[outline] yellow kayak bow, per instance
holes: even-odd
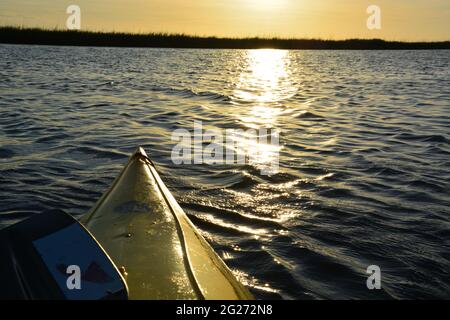
[[[138,148],[110,188],[81,220],[108,253],[124,276],[128,286],[130,299],[212,299],[216,300],[253,299],[252,295],[235,277],[222,260],[202,236],[184,212],[158,175],[154,165],[142,148]]]

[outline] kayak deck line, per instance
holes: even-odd
[[[81,220],[107,251],[120,270],[125,271],[130,299],[212,299],[216,300],[253,299],[252,295],[235,277],[223,261],[195,227],[162,181],[153,163],[142,148],[138,148],[130,158],[125,167],[97,203]]]
[[[176,221],[177,230],[179,234],[180,241],[182,245],[183,252],[186,258],[184,260],[187,272],[192,284],[195,291],[199,299],[204,300],[205,298],[199,286],[198,287],[198,282],[193,271],[188,251],[185,237],[180,221],[177,216],[172,206],[169,206],[172,214]],[[148,157],[145,152],[142,148],[138,148],[138,150],[133,154],[132,158],[137,157],[141,160],[147,163],[152,173],[157,180],[158,175],[155,169],[155,165],[153,163]],[[161,185],[159,182],[157,185],[160,191],[167,203],[170,202],[163,190],[161,190]]]

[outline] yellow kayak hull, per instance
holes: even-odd
[[[80,220],[100,243],[124,275],[128,286],[130,299],[210,299],[217,300],[254,299],[249,291],[239,282],[221,259],[194,226],[160,178],[153,164],[142,148],[138,148],[110,188],[87,214]]]

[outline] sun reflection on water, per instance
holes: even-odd
[[[293,96],[297,90],[292,80],[290,66],[290,58],[289,51],[284,50],[264,49],[258,50],[248,50],[246,55],[244,68],[241,74],[236,88],[234,94],[235,97],[242,102],[263,104],[263,105],[275,103]]]
[[[274,129],[280,132],[281,128],[278,120],[281,114],[286,111],[286,106],[282,102],[296,94],[297,90],[292,76],[291,59],[289,51],[284,50],[262,49],[260,50],[248,50],[245,55],[242,71],[238,79],[233,95],[233,101],[237,108],[235,115],[238,118],[239,122],[249,129]],[[243,147],[241,143],[242,153],[251,154],[258,154],[254,158],[253,156],[250,164],[258,167],[270,165],[270,163],[276,160],[281,149],[279,145],[274,146],[269,139],[263,139],[263,141],[258,143],[247,143]],[[255,141],[251,139],[242,139],[249,141]]]

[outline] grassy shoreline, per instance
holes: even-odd
[[[13,44],[53,45],[74,46],[127,47],[147,47],[219,49],[257,49],[264,48],[287,49],[341,50],[415,50],[438,49],[450,49],[450,41],[432,42],[409,42],[387,41],[379,39],[358,39],[338,40],[304,39],[262,38],[233,38],[203,37],[180,34],[153,33],[147,34],[138,34],[111,32],[53,30],[34,28],[0,27],[0,43]]]

